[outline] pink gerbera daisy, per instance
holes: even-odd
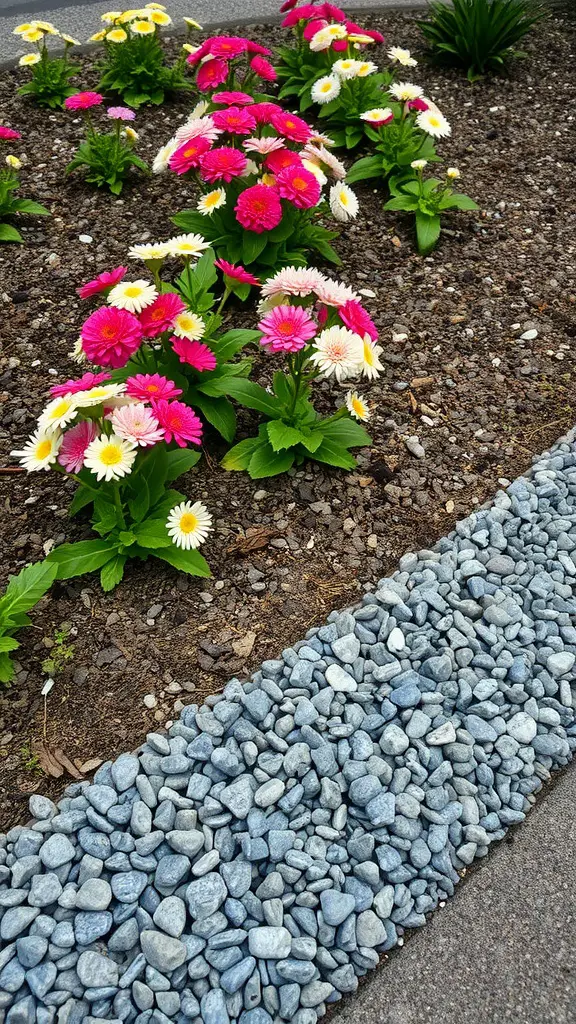
[[[88,446],[99,434],[99,428],[95,423],[89,420],[84,420],[64,433],[58,455],[58,461],[68,473],[77,473],[83,468],[85,452]]]
[[[22,137],[19,132],[10,128],[6,126],[0,125],[0,139],[8,141],[20,139]]]
[[[157,400],[162,399],[166,400],[180,396],[184,392],[173,383],[174,382],[159,374],[138,374],[127,378],[126,383],[126,394],[130,397],[143,401]]]
[[[280,352],[296,352],[305,347],[306,343],[316,334],[316,324],[305,309],[301,307],[288,305],[280,305],[275,307],[263,317],[257,327],[262,331],[261,345],[273,353]]]
[[[201,372],[213,370],[216,368],[217,362],[215,355],[207,345],[197,340],[191,340],[183,338],[173,337],[171,340],[174,352],[178,355],[180,362],[184,363]]]
[[[65,108],[69,110],[86,110],[103,103],[104,97],[100,94],[94,91],[84,91],[75,94],[66,98],[64,102]]]
[[[223,259],[218,259],[214,261],[214,265],[226,276],[237,282],[247,284],[257,287],[260,283],[259,279],[249,272],[241,265],[234,265]]]
[[[325,17],[324,10],[322,6],[310,4],[305,4],[294,10],[292,10],[282,22],[282,27],[294,27],[299,21],[317,17]]]
[[[130,108],[122,106],[115,106],[107,109],[107,115],[110,119],[125,121],[133,121],[136,116],[135,112]]]
[[[256,120],[248,110],[238,106],[231,106],[226,110],[217,111],[213,113],[212,118],[214,125],[222,131],[238,135],[249,135],[256,129]]]
[[[429,108],[429,104],[422,98],[418,97],[414,99],[409,101],[408,101],[406,105],[409,110],[414,110],[418,112],[426,112]]]
[[[271,101],[263,101],[255,104],[251,109],[251,114],[255,117],[258,123],[269,123],[272,113],[277,112],[282,112],[282,108],[277,104]]]
[[[302,167],[302,162],[300,156],[296,153],[286,148],[280,148],[268,154],[264,162],[267,169],[273,174],[277,174],[286,168],[291,166]]]
[[[282,208],[279,196],[274,188],[261,184],[256,184],[247,189],[239,195],[235,210],[238,222],[246,229],[259,234],[273,229],[279,224],[282,218]]]
[[[313,19],[307,23],[303,30],[303,39],[309,42],[318,31],[328,26],[329,22],[325,19]]]
[[[265,56],[272,56],[272,51],[262,45],[251,40],[247,40],[247,52]]]
[[[111,288],[122,280],[127,272],[128,268],[123,266],[119,266],[111,271],[104,271],[95,278],[77,289],[77,293],[81,299],[86,299]]]
[[[250,62],[250,67],[258,77],[265,81],[273,82],[276,81],[278,76],[276,70],[270,62],[260,55],[255,55]]]
[[[176,150],[169,159],[169,168],[179,175],[186,173],[191,169],[199,167],[201,158],[210,150],[210,140],[200,136],[187,141]]]
[[[249,152],[255,152],[261,155],[265,155],[284,148],[284,140],[276,137],[265,137],[259,138],[255,136],[248,139],[244,140],[242,144],[244,149]]]
[[[284,0],[280,7],[280,13],[285,13],[292,10],[297,4],[299,0]]]
[[[212,118],[208,115],[197,118],[191,118],[177,129],[174,138],[176,142],[182,144],[194,139],[201,137],[208,140],[211,143],[215,142],[218,137],[221,133],[214,125]]]
[[[168,444],[173,440],[181,448],[187,447],[187,442],[200,445],[202,434],[202,425],[200,420],[190,407],[179,401],[169,401],[162,399],[153,402],[152,408],[164,433],[164,438]]]
[[[168,292],[158,295],[154,302],[143,310],[140,315],[140,323],[145,337],[154,337],[172,327],[175,319],[186,307],[180,296],[173,292]]]
[[[338,314],[345,326],[362,337],[367,333],[373,342],[378,340],[378,331],[370,316],[361,304],[354,300],[348,299],[338,310]]]
[[[335,39],[331,44],[331,50],[338,52],[345,52],[348,48],[348,39]]]
[[[142,403],[135,403],[115,409],[109,417],[115,434],[122,439],[130,441],[139,446],[148,447],[164,439],[164,432],[161,428],[157,419],[146,405]]]
[[[90,389],[97,386],[106,380],[111,380],[111,375],[105,371],[100,373],[86,372],[79,380],[69,380],[62,384],[53,386],[50,390],[50,394],[56,397],[60,397]]]
[[[201,65],[196,76],[196,85],[200,91],[205,92],[217,87],[225,82],[228,76],[228,64],[224,61],[216,58],[212,58]]]
[[[137,317],[128,311],[112,306],[106,306],[99,309],[90,315],[83,325],[81,331],[82,348],[88,359],[95,364],[117,368],[124,366],[139,347],[143,336],[142,328]]]
[[[294,114],[283,111],[273,111],[270,118],[272,126],[282,135],[294,142],[307,143],[312,136],[312,131],[309,125],[301,118]]]
[[[210,51],[214,57],[228,60],[238,57],[248,49],[248,40],[243,37],[229,36],[217,36],[212,38],[210,45]]]
[[[247,159],[244,154],[232,147],[218,147],[203,155],[200,161],[200,172],[203,179],[211,183],[222,180],[228,182],[244,173],[247,165]]]
[[[309,209],[318,203],[321,193],[321,186],[314,174],[300,166],[292,165],[285,168],[276,175],[276,186],[281,197],[290,201],[299,209]]]
[[[230,90],[226,91],[221,91],[213,94],[211,101],[215,104],[232,105],[237,105],[241,106],[254,104],[254,98],[245,92],[238,90]]]

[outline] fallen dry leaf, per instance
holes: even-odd
[[[455,508],[455,504],[453,500],[449,499],[445,504],[445,508],[448,513],[452,513],[453,512]]]
[[[408,391],[408,395],[412,413],[416,413],[418,409],[418,403],[415,397],[412,392],[413,391]]]
[[[278,530],[268,527],[260,526],[258,527],[249,527],[244,534],[238,535],[227,548],[227,553],[234,553],[242,555],[266,547],[272,538],[278,535]]]
[[[46,774],[54,778],[59,778],[63,775],[64,770],[60,763],[56,760],[44,743],[41,743],[35,750],[38,760],[39,765]]]
[[[435,378],[431,376],[426,376],[422,377],[417,377],[413,378],[410,384],[411,389],[416,389],[430,385],[434,384]]]
[[[54,756],[72,777],[80,780],[83,776],[69,759],[61,748],[56,748],[54,751]]]
[[[89,773],[95,770],[103,763],[101,758],[91,758],[84,762],[80,763],[77,760],[75,763],[79,771],[84,775]]]
[[[232,642],[232,648],[237,656],[243,658],[249,657],[252,652],[257,636],[256,632],[248,631],[244,636]]]

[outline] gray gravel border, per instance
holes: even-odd
[[[98,769],[93,782],[70,785],[58,807],[37,794],[29,799],[34,824],[11,829],[0,841],[0,1009],[7,1024],[133,1021],[137,1024],[274,1024],[281,1021],[311,1024],[379,962],[379,954],[397,945],[406,929],[424,925],[428,914],[451,895],[464,870],[525,816],[550,772],[568,763],[576,746],[574,700],[576,649],[576,435],[575,431],[535,462],[532,471],[463,522],[433,550],[404,555],[396,575],[379,582],[356,609],[331,613],[326,624],[258,670],[246,684],[235,679],[200,708],[189,705],[167,735],[152,733],[136,754],[125,754]]]

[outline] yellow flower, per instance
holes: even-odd
[[[66,44],[71,45],[81,45],[81,42],[73,37],[67,34],[61,33],[61,37]]]
[[[106,38],[106,30],[102,30],[89,37],[89,41],[94,42],[99,42]]]
[[[155,25],[162,26],[167,26],[172,24],[172,20],[168,14],[162,11],[158,10],[152,10],[150,14],[150,19]]]
[[[110,31],[106,34],[106,39],[111,42],[116,43],[122,43],[127,40],[128,36],[125,30],[121,28],[117,28]]]
[[[34,25],[31,23],[23,23],[15,28],[13,31],[13,34],[18,35],[22,35],[25,33],[34,29]]]
[[[147,34],[153,34],[155,31],[155,27],[150,21],[142,20],[132,22],[131,27],[132,31],[138,34],[146,35]]]
[[[187,17],[182,17],[186,25],[197,30],[202,31],[202,26],[198,22],[191,18]]]
[[[117,20],[122,17],[122,12],[116,11],[110,11],[112,12],[107,12],[101,15],[101,21],[107,24],[113,24]]]
[[[275,185],[276,181],[275,175],[270,173],[266,172],[262,174],[260,181],[261,184],[271,187]]]
[[[10,154],[5,157],[5,161],[8,166],[16,170],[20,169],[22,165],[22,161],[13,155]]]
[[[199,47],[188,43],[184,43],[183,45],[183,49],[187,52],[191,54],[195,53],[199,48]]]
[[[370,415],[368,406],[364,398],[354,391],[350,391],[346,396],[345,401],[347,409],[352,417],[360,421],[366,421]]]
[[[197,206],[197,210],[204,215],[208,215],[226,203],[226,193],[224,188],[219,187],[200,197]]]
[[[52,23],[38,20],[34,20],[32,23],[35,28],[40,30],[49,34],[54,34],[59,35],[58,31]]]
[[[353,33],[348,35],[348,41],[365,45],[373,44],[375,41],[373,38],[364,34],[357,33]]]
[[[39,62],[41,58],[39,53],[30,53],[21,57],[19,61],[19,66],[30,66],[35,64]]]
[[[137,132],[133,128],[129,127],[124,128],[121,134],[129,141],[133,142],[137,141],[139,137]]]
[[[121,14],[118,19],[119,23],[124,23],[129,22],[136,18],[140,16],[140,11],[136,9],[129,9]]]
[[[446,172],[446,176],[450,179],[455,180],[460,178],[461,174],[460,170],[455,167],[448,167]]]
[[[27,42],[33,43],[39,41],[43,39],[44,33],[40,30],[34,28],[26,32],[22,33],[22,38]]]

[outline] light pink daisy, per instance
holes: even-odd
[[[80,379],[74,380],[69,380],[62,384],[53,386],[50,390],[50,394],[56,397],[63,397],[69,394],[73,394],[93,388],[105,381],[111,379],[111,375],[106,372],[95,373],[86,371]]]
[[[125,121],[133,121],[136,116],[135,112],[130,108],[122,106],[115,106],[107,109],[107,115],[110,119]]]
[[[169,443],[173,440],[181,448],[186,447],[188,442],[200,445],[203,429],[199,418],[190,407],[179,401],[168,401],[161,399],[153,402],[152,407],[155,414],[163,431],[165,440]]]
[[[124,406],[113,411],[110,417],[114,432],[119,437],[143,447],[151,446],[164,439],[164,432],[160,427],[159,422],[146,405],[142,403],[137,403]]]
[[[178,128],[174,137],[175,141],[182,144],[196,138],[206,138],[211,144],[215,141],[221,133],[220,129],[216,128],[210,115],[189,120]]]
[[[178,356],[181,362],[190,366],[200,372],[210,371],[216,369],[217,361],[215,355],[207,345],[197,340],[191,340],[174,336],[171,339],[173,350]]]
[[[305,297],[315,293],[324,280],[324,275],[318,270],[314,268],[297,267],[291,266],[282,269],[265,281],[262,287],[262,297],[280,295]]]
[[[316,290],[316,294],[320,302],[328,306],[339,307],[351,300],[356,301],[360,300],[357,294],[352,288],[322,275]]]
[[[301,307],[288,305],[280,305],[275,307],[259,322],[258,327],[262,332],[261,345],[266,348],[272,353],[283,352],[296,352],[305,347],[307,343],[316,333],[316,324],[305,309]]]
[[[266,137],[260,138],[256,137],[252,137],[243,141],[243,148],[250,152],[254,152],[265,155],[284,148],[284,140],[273,137]]]
[[[166,400],[180,396],[183,392],[172,381],[157,373],[152,374],[137,374],[126,379],[126,392],[128,396],[143,401],[148,401],[162,399]]]
[[[68,473],[77,473],[83,468],[85,452],[88,446],[98,435],[99,429],[96,424],[88,420],[84,420],[64,433],[58,455],[58,461]]]

